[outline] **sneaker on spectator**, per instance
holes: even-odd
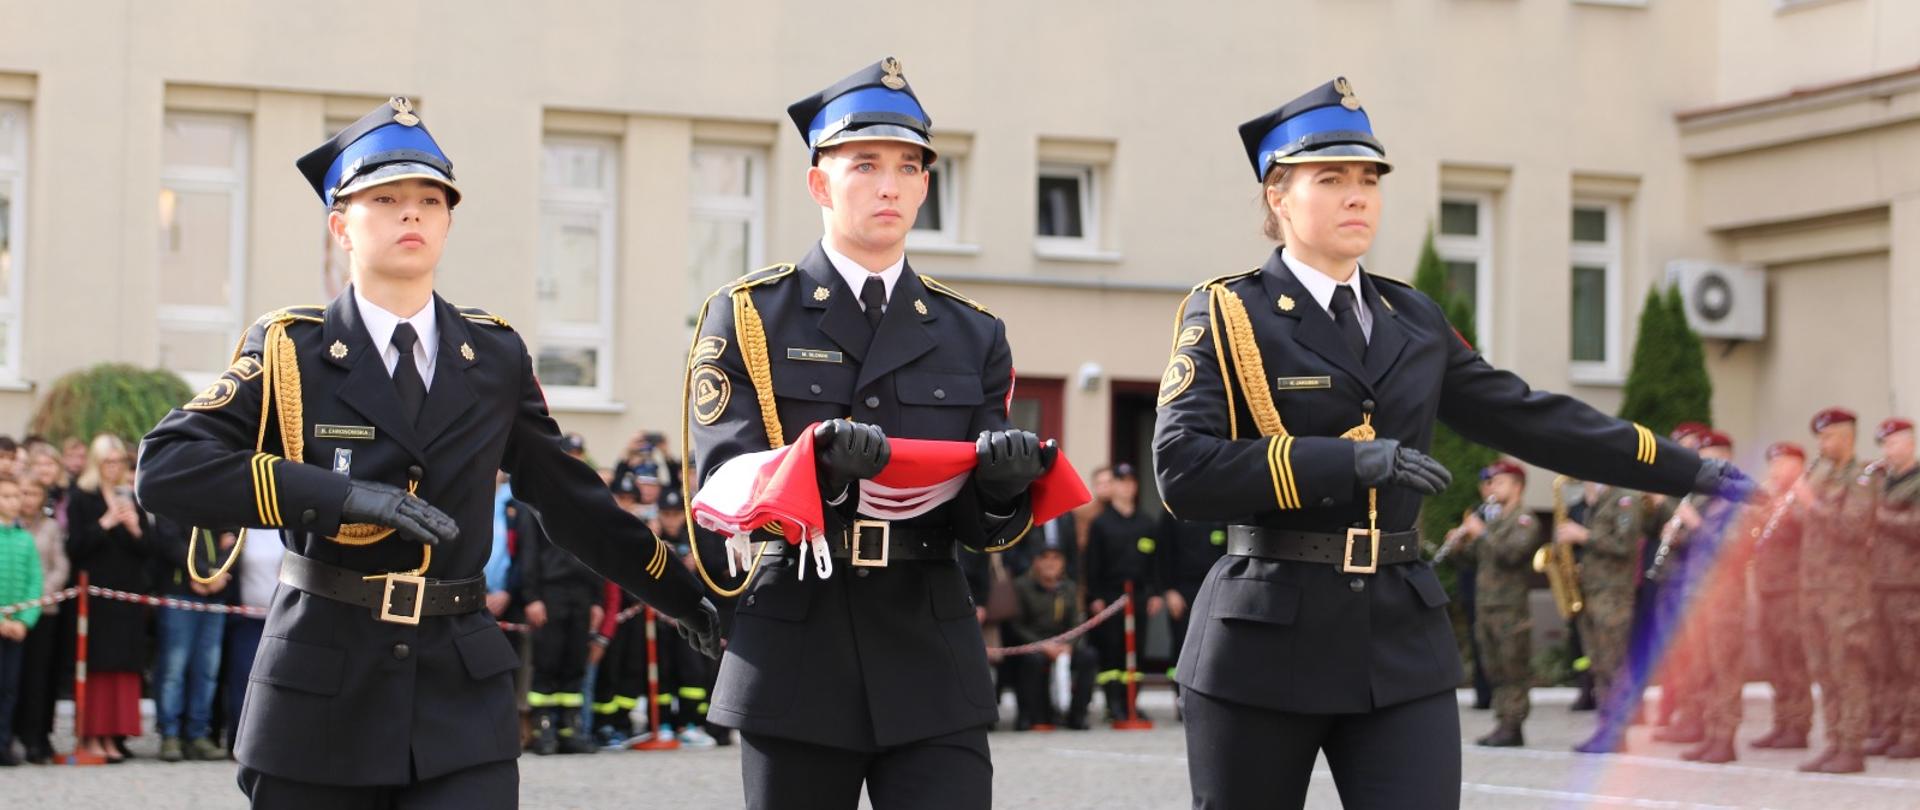
[[[186,744],[184,753],[187,759],[197,761],[211,761],[224,760],[229,756],[227,751],[209,738],[204,737],[193,740]]]
[[[694,748],[710,748],[717,746],[717,741],[709,734],[697,726],[690,725],[679,733],[678,740],[684,746]]]
[[[603,725],[596,729],[594,733],[596,742],[602,750],[619,750],[624,748],[629,741],[611,726]]]
[[[168,736],[163,738],[159,755],[160,761],[172,763],[179,762],[185,758],[181,740],[177,737]]]

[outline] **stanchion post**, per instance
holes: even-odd
[[[675,750],[680,747],[679,741],[672,737],[662,737],[659,711],[659,661],[655,622],[655,611],[650,607],[646,607],[641,614],[644,627],[648,666],[648,704],[651,733],[647,739],[633,744],[631,748],[644,751]]]
[[[1124,622],[1126,661],[1125,681],[1128,704],[1126,717],[1115,721],[1112,727],[1117,730],[1147,730],[1153,728],[1152,721],[1139,717],[1137,710],[1138,673],[1135,610],[1137,605],[1135,601],[1134,584],[1130,581],[1124,584],[1127,604],[1122,611],[1125,618]]]
[[[57,758],[56,762],[69,765],[101,765],[106,763],[103,757],[87,753],[82,745],[86,700],[87,670],[89,624],[89,572],[81,571],[78,575],[76,598],[76,630],[74,700],[74,750],[65,757]]]

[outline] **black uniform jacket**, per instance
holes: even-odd
[[[889,437],[972,441],[981,431],[1006,429],[1012,367],[1003,323],[972,302],[906,268],[897,281],[876,334],[854,294],[817,245],[798,265],[778,265],[746,276],[710,298],[691,359],[689,414],[695,481],[703,481],[731,458],[771,447],[765,418],[775,418],[785,441],[791,442],[811,423],[842,417],[880,426]],[[980,629],[963,574],[955,561],[894,561],[885,569],[864,569],[838,561],[830,579],[798,578],[792,551],[763,557],[749,591],[741,597],[708,717],[717,723],[752,732],[857,750],[896,745],[986,724],[995,718],[995,702]],[[1005,518],[989,517],[970,481],[953,501],[899,526],[932,527],[977,550],[996,550],[1016,543],[1032,525],[1026,497]],[[748,297],[763,326],[775,415],[766,413],[745,363],[735,295]],[[828,509],[829,535],[842,530],[854,515],[857,491],[838,509]]]
[[[1572,398],[1532,390],[1516,375],[1495,369],[1453,332],[1436,303],[1401,282],[1363,273],[1363,298],[1374,319],[1365,360],[1353,356],[1330,317],[1274,251],[1264,267],[1203,284],[1183,302],[1168,370],[1163,378],[1154,443],[1158,483],[1169,508],[1181,518],[1336,534],[1367,526],[1368,494],[1355,480],[1353,442],[1340,437],[1370,414],[1377,435],[1425,451],[1437,418],[1470,439],[1576,478],[1678,494],[1689,489],[1701,463],[1696,455],[1634,424],[1609,417]],[[1193,608],[1193,620],[1177,669],[1181,684],[1211,696],[1278,710],[1307,713],[1362,712],[1454,688],[1463,680],[1442,587],[1427,561],[1381,567],[1375,575],[1344,574],[1331,565],[1276,561],[1228,555],[1215,564]],[[1414,527],[1421,498],[1401,488],[1379,490],[1379,530],[1404,531]],[[1257,406],[1271,401],[1285,434],[1257,425],[1249,394]],[[1232,323],[1244,326],[1236,355]],[[1237,304],[1245,309],[1245,321],[1230,317]]]
[[[411,570],[421,563],[422,546],[393,535],[368,546],[336,542],[348,477],[403,486],[417,481],[418,495],[456,520],[461,536],[435,548],[425,576],[441,581],[478,577],[489,555],[496,470],[510,471],[516,497],[541,508],[550,535],[592,567],[675,616],[697,609],[698,586],[639,520],[620,510],[593,469],[566,455],[522,339],[497,318],[434,298],[439,343],[434,376],[417,425],[405,421],[390,377],[348,290],[324,310],[309,306],[270,314],[250,330],[234,366],[191,403],[170,413],[142,442],[138,487],[146,507],[193,526],[252,526],[254,542],[272,542],[275,527],[290,550],[328,564],[369,573]],[[480,612],[422,619],[418,627],[379,621],[371,611],[281,585],[275,592],[246,698],[236,758],[245,766],[286,779],[338,785],[407,784],[485,762],[515,759],[520,749],[513,676],[519,658],[490,615]],[[263,451],[254,450],[262,429],[262,356],[270,323],[283,323],[298,365],[300,387],[276,386],[275,401],[298,394],[305,440],[303,458],[284,458],[278,416],[269,416]]]

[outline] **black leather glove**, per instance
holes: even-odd
[[[1703,459],[1693,486],[1693,492],[1707,494],[1735,502],[1746,502],[1757,489],[1757,484],[1743,472],[1729,462],[1718,459]]]
[[[722,652],[721,626],[716,608],[709,599],[703,598],[696,612],[676,620],[678,633],[699,652],[710,659],[718,659]]]
[[[1446,489],[1452,481],[1451,474],[1444,465],[1418,450],[1402,446],[1397,440],[1380,439],[1356,443],[1354,457],[1355,475],[1361,485],[1371,488],[1389,485],[1402,487],[1423,495],[1435,495]]]
[[[977,466],[973,474],[974,481],[982,496],[991,504],[1005,504],[1014,500],[1046,470],[1046,465],[1038,437],[1029,431],[1017,430],[983,431],[976,441]]]
[[[855,481],[876,476],[890,460],[890,446],[882,429],[877,426],[835,418],[821,424],[815,429],[816,457],[823,471],[824,495],[831,500]]]
[[[459,527],[451,517],[423,500],[409,495],[406,490],[385,483],[355,480],[350,482],[346,497],[341,507],[342,521],[346,523],[368,523],[392,528],[405,539],[429,545],[452,541],[458,537]]]

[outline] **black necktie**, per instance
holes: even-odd
[[[427,390],[415,362],[414,348],[418,342],[418,336],[412,324],[403,321],[397,325],[390,341],[399,354],[392,376],[403,414],[411,424],[417,421],[426,397]]]
[[[1354,354],[1355,358],[1363,360],[1366,356],[1367,340],[1358,319],[1355,296],[1351,287],[1343,284],[1336,289],[1331,301],[1331,310],[1336,325],[1345,341]]]
[[[883,315],[887,299],[885,284],[879,275],[869,275],[864,284],[860,296],[861,301],[864,308],[867,321],[872,328],[877,330]]]

